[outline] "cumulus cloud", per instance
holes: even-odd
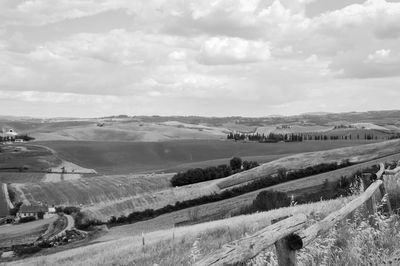
[[[198,59],[200,63],[209,64],[229,64],[246,63],[259,61],[263,61],[269,59],[270,55],[270,49],[269,44],[264,42],[258,41],[251,41],[238,38],[228,37],[213,37],[205,41],[201,48],[200,54]]]
[[[312,102],[318,101],[320,108],[337,108],[339,104],[331,104],[339,99],[335,90],[353,95],[364,87],[368,87],[367,99],[373,95],[374,87],[367,85],[374,82],[374,86],[392,91],[400,76],[400,3],[381,0],[355,1],[340,1],[325,8],[311,0],[249,0],[245,1],[217,0],[208,1],[186,0],[141,0],[137,1],[119,0],[64,0],[56,1],[38,0],[18,1],[9,0],[0,2],[0,86],[3,90],[0,94],[1,103],[22,101],[33,106],[43,99],[48,105],[53,100],[61,106],[75,102],[76,110],[83,110],[85,104],[82,99],[99,99],[102,103],[102,110],[107,113],[117,101],[120,112],[155,113],[151,107],[187,115],[192,110],[201,115],[211,111],[216,115],[282,113],[313,107]],[[309,18],[307,9],[311,5],[314,14]],[[227,99],[221,107],[221,98]]]

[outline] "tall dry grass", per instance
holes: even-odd
[[[126,232],[126,237],[118,240],[95,244],[88,246],[69,250],[46,256],[41,256],[15,262],[10,265],[41,265],[45,266],[56,265],[134,265],[153,266],[154,264],[163,265],[190,265],[225,244],[261,229],[269,225],[273,219],[288,215],[300,213],[304,213],[311,217],[319,216],[323,217],[327,215],[331,212],[340,208],[350,200],[349,198],[335,199],[337,200],[326,201],[278,209],[272,211],[234,217],[227,219],[188,226],[175,228],[171,230],[158,231],[145,234],[145,245],[143,248],[141,236],[129,236],[130,232]]]

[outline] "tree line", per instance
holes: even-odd
[[[242,141],[246,140],[251,141],[256,141],[262,143],[290,142],[315,141],[338,140],[377,140],[380,138],[378,136],[371,133],[367,133],[354,135],[335,135],[319,134],[315,133],[311,134],[310,133],[298,134],[293,133],[289,134],[284,134],[270,133],[266,135],[257,133],[236,133],[230,132],[227,136],[228,140]],[[387,140],[396,139],[400,139],[400,133],[396,133],[386,137]]]
[[[239,172],[248,170],[253,168],[259,166],[258,162],[254,161],[243,161],[240,157],[235,157],[230,160],[229,165],[225,164],[220,165],[216,167],[198,168],[190,169],[184,172],[180,172],[173,176],[170,182],[171,182],[172,186],[181,186],[212,180],[226,177]]]

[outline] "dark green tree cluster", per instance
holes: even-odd
[[[238,157],[235,157],[230,160],[230,164],[228,165],[223,164],[216,167],[198,168],[192,169],[186,170],[188,171],[178,173],[172,177],[171,182],[172,186],[180,186],[192,184],[207,181],[226,177],[239,172],[243,170],[248,170],[255,167],[259,166],[258,162],[252,161],[242,161],[242,159]]]
[[[252,204],[255,209],[259,211],[268,211],[272,209],[278,209],[276,208],[286,207],[290,206],[291,199],[287,195],[286,193],[277,191],[270,191],[266,190],[259,193],[256,198],[253,202]]]

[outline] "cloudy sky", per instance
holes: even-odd
[[[274,114],[293,114],[307,112],[329,112],[400,109],[400,1],[370,0],[135,0],[0,0],[0,115],[95,117],[114,114],[153,115],[264,116]]]

